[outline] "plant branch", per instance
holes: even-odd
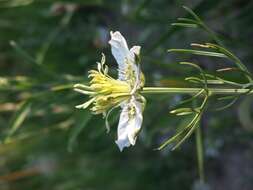
[[[196,144],[197,154],[198,166],[200,181],[204,182],[205,180],[204,163],[204,157],[202,137],[202,132],[200,127],[198,126],[196,129],[196,135],[195,133],[196,139]]]
[[[181,94],[195,94],[204,89],[202,88],[175,88],[157,87],[145,87],[139,92],[142,94]],[[230,95],[249,94],[253,94],[253,90],[251,89],[245,89],[227,88],[208,88],[208,91],[213,95]]]

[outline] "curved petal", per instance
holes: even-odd
[[[139,133],[140,132],[143,119],[142,112],[142,104],[139,102],[135,100],[132,103],[132,110],[134,107],[134,115],[132,115],[132,117],[129,122],[128,131],[128,138],[131,144],[131,145],[135,145],[136,140]]]
[[[140,73],[136,64],[136,55],[139,56],[141,47],[139,46],[133,46],[129,51],[127,43],[125,39],[121,34],[121,33],[117,31],[115,32],[111,32],[111,39],[109,42],[110,46],[111,44],[111,49],[112,53],[118,64],[118,74],[119,80],[128,81],[130,81],[133,86],[136,86],[135,83],[140,83],[136,80],[138,80]]]
[[[137,55],[138,57],[140,54],[141,47],[139,46],[133,46],[130,50],[130,52]]]
[[[127,59],[129,55],[129,51],[127,43],[125,39],[121,34],[122,33],[118,32],[119,31],[114,32],[110,31],[111,39],[109,42],[110,46],[111,44],[111,49],[112,53],[118,64],[119,70],[119,79],[121,80],[125,80],[124,72],[126,71],[127,67]]]
[[[130,103],[125,104],[122,110],[120,117],[118,128],[118,138],[116,142],[121,152],[125,148],[123,147],[128,147],[131,145],[135,145],[136,140],[137,136],[140,131],[143,119],[142,112],[142,105],[140,102],[136,101],[134,97],[133,96],[129,102]]]
[[[130,146],[130,142],[128,138],[128,130],[127,132],[128,123],[129,119],[128,108],[127,104],[125,104],[120,115],[120,117],[117,131],[118,137],[116,141],[115,141],[118,146],[121,152],[124,148],[124,147],[128,147]]]
[[[133,65],[132,68],[134,70],[135,78],[135,88],[138,88],[140,85],[140,76],[141,74],[140,65],[137,65],[136,60],[136,56],[140,56],[140,52],[141,48],[140,46],[133,46],[130,50],[129,58],[128,58],[132,64]]]

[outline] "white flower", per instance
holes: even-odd
[[[122,33],[118,32],[111,32],[111,40],[109,41],[111,48],[112,53],[118,64],[119,69],[118,74],[119,80],[126,81],[131,87],[131,97],[121,105],[122,109],[119,122],[118,129],[118,138],[116,142],[122,152],[124,147],[127,147],[131,145],[135,145],[136,139],[139,132],[142,124],[143,118],[142,114],[144,107],[143,97],[137,97],[141,95],[135,92],[140,88],[141,88],[143,84],[141,79],[142,75],[140,69],[140,63],[137,63],[140,55],[140,51],[141,47],[139,46],[133,46],[129,51],[125,38],[120,34]]]
[[[77,106],[75,107],[84,109],[93,104],[91,111],[96,114],[103,113],[106,117],[106,122],[111,111],[116,107],[121,107],[121,111],[118,128],[116,143],[121,151],[125,148],[135,144],[137,136],[140,131],[143,119],[142,113],[145,105],[145,98],[140,95],[139,91],[144,85],[144,76],[140,69],[140,62],[139,58],[140,54],[140,46],[134,46],[129,50],[125,39],[118,30],[117,32],[111,32],[111,40],[108,42],[111,46],[112,53],[118,64],[118,79],[115,79],[108,75],[108,68],[105,64],[105,58],[104,54],[101,61],[98,65],[98,70],[91,70],[88,78],[92,78],[89,86],[78,84],[74,86],[76,91],[90,96],[92,98],[83,104]]]

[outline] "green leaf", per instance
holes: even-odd
[[[195,24],[199,24],[199,22],[195,20],[187,18],[178,18],[176,19],[182,22],[190,23]]]
[[[11,137],[21,126],[29,114],[31,109],[31,105],[32,105],[30,101],[26,101],[21,104],[19,109],[18,110],[15,114],[12,120],[11,121],[11,122],[8,133],[4,141],[4,142],[8,142]]]
[[[239,68],[246,73],[250,73],[247,68],[241,61],[238,57],[237,57],[230,51],[224,47],[223,47],[219,45],[210,43],[205,43],[207,44],[192,44],[192,46],[198,46],[204,48],[208,48],[217,50],[218,52],[226,56],[226,58],[227,58],[234,62],[237,66]],[[253,78],[252,77],[247,75],[246,78],[250,81],[248,82],[253,82]]]
[[[201,116],[201,114],[197,114],[197,115],[196,119],[192,120],[193,121],[190,128],[189,126],[186,130],[187,131],[184,131],[185,134],[181,140],[180,138],[180,141],[176,143],[176,144],[173,148],[172,150],[174,150],[178,148],[187,138],[191,136],[191,135],[198,126]]]
[[[19,55],[25,60],[30,63],[34,63],[37,64],[36,60],[31,56],[24,50],[14,41],[10,41],[10,44]]]
[[[69,140],[68,142],[68,146],[67,148],[69,152],[72,152],[73,150],[74,144],[76,143],[78,136],[87,125],[90,120],[91,120],[92,116],[88,111],[84,111],[84,113],[81,113],[80,120],[81,121],[77,121],[77,125],[75,126],[74,127],[70,134]]]
[[[170,25],[175,26],[185,27],[192,28],[196,28],[199,26],[197,24],[185,23],[173,23]]]
[[[187,115],[195,113],[195,112],[196,111],[191,108],[180,108],[170,111],[171,114],[175,114],[179,116],[182,115]]]
[[[184,53],[198,55],[205,56],[218,57],[227,58],[227,56],[226,55],[222,53],[212,52],[206,51],[202,51],[190,49],[168,49],[168,53],[169,52]]]
[[[194,63],[188,62],[180,62],[180,64],[184,65],[188,65],[197,69],[200,73],[204,82],[204,86],[206,91],[208,90],[207,83],[208,85],[207,80],[205,74],[205,73],[202,68],[198,65]],[[198,81],[198,78],[194,79]],[[200,82],[202,82],[201,79]]]
[[[0,3],[0,8],[2,8],[15,7],[28,5],[34,2],[34,0],[1,0]]]
[[[215,109],[215,111],[222,111],[230,107],[235,104],[237,100],[238,100],[240,96],[235,96],[234,99],[233,99],[228,103],[221,107]]]
[[[194,124],[196,121],[197,119],[198,121],[199,114],[195,114],[195,115],[191,121],[191,122],[175,135],[174,136],[170,138],[157,148],[157,150],[161,150],[167,146],[168,145],[178,140],[179,140],[179,144],[178,142],[172,149],[173,150],[181,144],[182,144],[183,140],[182,142],[183,138],[185,140],[184,136],[185,137],[188,134],[187,131],[191,131],[192,127],[193,129]],[[183,134],[187,133],[186,134],[186,135]],[[180,137],[183,136],[182,138]]]
[[[183,104],[190,102],[194,100],[200,96],[201,94],[205,92],[205,89],[203,89],[201,90],[193,96],[192,97],[181,101],[180,104],[180,105]]]
[[[202,22],[202,21],[199,16],[195,13],[194,12],[193,10],[186,6],[183,6],[183,7],[189,14],[195,18],[195,20],[200,21],[198,22]]]
[[[247,77],[253,78],[251,77],[253,77],[252,74],[247,71],[242,70],[238,68],[225,68],[216,70],[218,72],[228,72],[229,71],[241,73]]]

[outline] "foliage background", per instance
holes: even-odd
[[[253,2],[249,0],[230,0],[226,1],[214,0],[136,0],[83,0],[61,1],[39,0],[1,0],[0,5],[0,129],[0,189],[52,189],[56,190],[91,189],[197,189],[210,189],[250,190],[253,186],[252,96],[241,100],[233,107],[222,112],[206,112],[201,125],[204,131],[205,155],[205,163],[208,187],[198,187],[197,182],[198,178],[194,135],[178,150],[171,152],[169,148],[162,151],[153,151],[157,146],[175,132],[176,127],[184,124],[186,119],[170,116],[169,112],[182,97],[178,96],[150,96],[144,115],[143,129],[136,145],[120,153],[114,142],[116,136],[117,118],[116,113],[111,120],[113,124],[112,131],[107,136],[102,116],[91,116],[88,111],[75,110],[74,106],[84,101],[85,97],[72,91],[71,87],[75,82],[87,82],[87,71],[95,67],[96,61],[100,60],[101,52],[105,53],[112,73],[116,75],[116,64],[111,55],[108,43],[109,31],[119,30],[128,40],[130,45],[142,45],[142,67],[146,77],[146,86],[184,86],[183,78],[195,72],[190,68],[185,68],[176,64],[180,60],[193,59],[206,69],[211,71],[229,64],[218,59],[207,59],[169,54],[165,51],[169,48],[189,48],[190,42],[210,42],[208,36],[199,30],[176,28],[169,25],[178,18],[186,15],[181,5],[188,5],[205,20],[210,27],[218,33],[228,47],[243,60],[252,72],[253,53],[252,48],[253,40],[252,36]],[[235,80],[239,76],[232,76]]]

